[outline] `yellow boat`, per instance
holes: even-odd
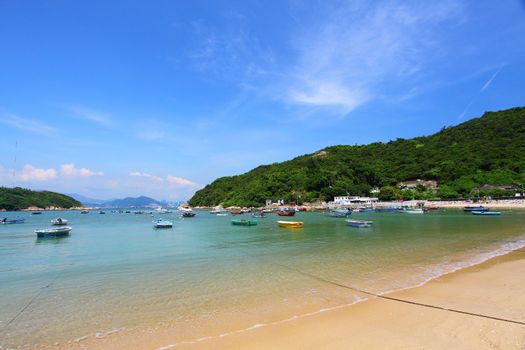
[[[304,222],[294,221],[277,221],[277,223],[280,227],[291,228],[301,228],[304,226]]]

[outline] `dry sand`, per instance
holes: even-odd
[[[500,320],[381,298],[372,297],[367,301],[358,304],[295,319],[237,332],[224,336],[214,336],[196,341],[190,339],[186,342],[177,341],[177,328],[167,326],[162,328],[115,334],[99,340],[89,340],[67,346],[72,348],[115,349],[448,349],[525,349],[525,250],[520,250],[473,267],[465,269],[443,276],[417,288],[391,293],[388,297],[460,311],[504,319]]]

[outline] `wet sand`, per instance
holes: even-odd
[[[220,336],[219,325],[215,331],[211,330],[209,335],[181,340],[177,329],[169,325],[146,330],[137,330],[109,335],[103,339],[88,339],[74,343],[66,344],[65,348],[103,349],[327,349],[525,349],[525,268],[525,249],[489,260],[482,264],[448,274],[419,287],[388,294],[389,298],[399,299],[411,303],[365,295],[369,300],[355,305],[343,307],[298,318],[245,329],[233,327],[227,335]]]

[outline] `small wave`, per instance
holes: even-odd
[[[344,308],[366,301],[369,298],[358,298],[358,299],[351,303],[344,304],[332,307],[325,308],[315,311],[299,315],[294,315],[288,318],[268,323],[257,323],[249,327],[216,335],[210,336],[201,337],[194,340],[188,340],[166,345],[158,348],[155,350],[166,350],[174,348],[180,344],[195,344],[207,340],[212,339],[216,339],[225,337],[250,331],[256,329],[272,325],[276,325],[292,321],[298,319],[313,316],[317,314]]]
[[[125,327],[123,327],[115,329],[105,332],[106,333],[98,332],[95,334],[95,338],[100,339],[102,339],[112,334],[118,333],[119,332],[125,330]]]
[[[478,252],[480,251],[473,252],[475,255],[467,259],[450,263],[449,257],[440,263],[429,266],[426,270],[423,276],[423,280],[418,283],[399,288],[391,289],[377,293],[379,295],[383,295],[410,289],[420,287],[433,280],[460,270],[481,264],[491,259],[511,253],[511,252],[525,247],[525,239],[522,239],[503,243],[497,249],[485,252]]]

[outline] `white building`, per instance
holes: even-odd
[[[370,197],[350,196],[336,196],[333,201],[332,204],[341,205],[347,205],[360,204],[362,205],[371,204],[378,201],[378,198],[374,197]]]

